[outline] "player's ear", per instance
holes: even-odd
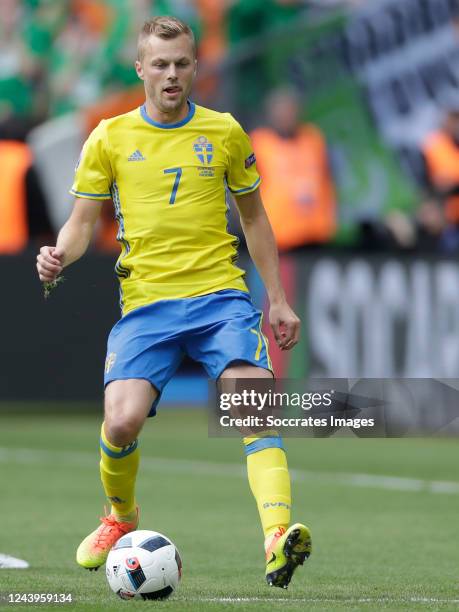
[[[139,79],[144,80],[144,75],[142,65],[140,61],[138,60],[135,61],[135,66],[136,72],[139,78]]]
[[[194,69],[193,76],[195,77],[197,73],[197,59],[195,59],[194,62]]]

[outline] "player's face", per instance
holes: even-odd
[[[173,39],[165,40],[153,35],[145,42],[144,53],[142,60],[136,62],[136,70],[138,75],[144,82],[147,96],[157,109],[162,113],[170,114],[180,110],[186,105],[186,101],[190,92],[196,71],[196,61],[191,40],[185,33]]]

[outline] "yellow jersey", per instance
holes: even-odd
[[[127,113],[101,122],[92,132],[84,145],[76,170],[74,183],[70,191],[75,197],[99,200],[112,199],[119,228],[117,239],[121,245],[121,252],[114,269],[120,281],[121,308],[123,314],[159,300],[199,296],[226,289],[247,290],[243,277],[245,272],[235,265],[238,239],[227,231],[226,185],[233,194],[249,193],[257,188],[260,181],[250,140],[237,121],[228,113],[220,113],[188,102],[188,114],[182,121],[172,124],[161,124],[151,119],[143,106]]]

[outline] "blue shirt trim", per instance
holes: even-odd
[[[249,187],[236,190],[231,189],[229,186],[228,186],[231,192],[235,194],[247,192],[255,189],[255,188],[260,182],[261,178],[259,176],[258,179],[250,186]]]
[[[81,192],[73,190],[71,190],[70,193],[76,195],[86,196],[91,197],[96,197],[100,198],[104,197],[111,198],[111,194],[110,193],[102,194],[93,193]]]
[[[140,112],[143,119],[149,124],[162,129],[169,129],[178,128],[183,126],[189,122],[193,117],[195,113],[195,105],[192,101],[188,101],[189,109],[187,116],[182,120],[178,122],[170,124],[166,124],[155,121],[151,118],[149,116],[147,113],[145,103],[140,108]]]

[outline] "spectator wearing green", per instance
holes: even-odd
[[[36,70],[35,62],[23,36],[24,26],[27,22],[28,15],[26,10],[18,0],[4,0],[0,5],[0,116],[8,116],[13,114],[22,115],[32,114],[34,110],[33,101],[33,80]]]
[[[97,33],[91,30],[78,14],[72,14],[57,39],[51,55],[50,68],[50,76],[52,96],[51,103],[51,115],[60,114],[84,107],[95,102],[105,95],[133,86],[138,86],[138,78],[134,69],[137,43],[137,33],[143,22],[155,15],[172,14],[185,19],[192,23],[197,34],[199,29],[196,10],[188,2],[173,0],[106,0],[103,4],[107,5],[109,16],[105,30]]]
[[[227,18],[228,37],[231,51],[238,47],[242,48],[247,41],[261,37],[268,36],[283,25],[294,22],[305,9],[306,3],[301,0],[236,0],[229,8]],[[236,88],[238,92],[237,102],[239,106],[238,115],[250,121],[251,112],[256,115],[260,99],[260,83],[264,89],[269,89],[276,84],[270,82],[270,74],[262,55],[252,54],[251,49],[247,47],[247,57],[238,67]]]
[[[228,34],[230,45],[234,45],[258,35],[268,33],[272,30],[281,25],[295,20],[305,7],[306,3],[300,0],[236,0],[230,7],[228,13]]]

